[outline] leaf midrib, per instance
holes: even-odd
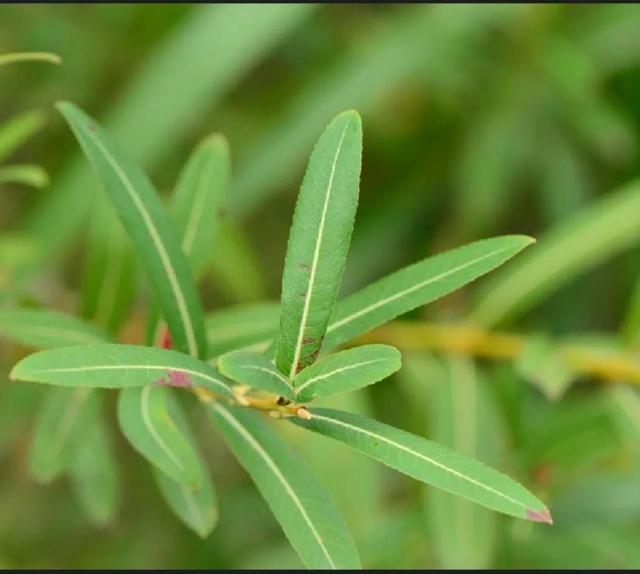
[[[331,424],[344,427],[387,443],[393,446],[444,470],[457,477],[467,481],[525,509],[525,511],[530,510],[526,505],[491,487],[461,473],[427,456],[377,433],[361,428],[339,420],[320,415],[312,411],[312,415],[313,419],[323,420]]]
[[[292,363],[289,374],[289,380],[292,381],[296,373],[298,361],[299,361],[302,347],[302,343],[306,329],[306,325],[315,283],[315,277],[318,264],[328,209],[329,203],[331,196],[337,163],[349,123],[347,122],[344,127],[333,160],[322,213],[314,250],[314,254],[310,270],[309,282],[306,293],[301,320]]]
[[[295,389],[297,395],[310,385],[318,381],[326,379],[342,372],[348,371],[359,367],[386,361],[389,359],[374,359],[367,361],[356,363],[335,369],[332,371],[313,377]]]
[[[291,486],[273,460],[269,455],[250,433],[244,428],[230,412],[219,404],[214,404],[213,407],[223,418],[229,422],[249,445],[254,450],[263,458],[276,477],[284,487],[287,493],[293,501],[315,538],[332,568],[336,570],[336,566],[314,525],[297,495]]]
[[[160,236],[153,222],[129,179],[99,139],[90,130],[85,130],[86,134],[99,149],[118,177],[130,196],[144,222],[157,250],[170,283],[179,311],[181,319],[185,327],[185,334],[187,338],[187,345],[192,356],[198,356],[198,349],[192,322],[187,308],[186,302],[170,259]]]
[[[420,289],[431,283],[441,280],[470,266],[474,265],[486,259],[497,255],[503,252],[513,249],[513,246],[509,246],[497,250],[467,262],[452,269],[450,269],[434,277],[432,277],[408,288],[376,302],[329,325],[326,332],[328,333],[366,314],[370,313],[380,307],[405,296],[416,290]]]

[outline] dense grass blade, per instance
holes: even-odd
[[[478,503],[488,508],[514,516],[534,521],[551,523],[551,516],[545,505],[526,489],[505,475],[479,462],[418,436],[378,422],[352,414],[328,409],[310,409],[311,420],[289,418],[292,422],[308,429],[338,440],[387,465],[416,479]]]
[[[46,383],[55,385],[81,387],[118,388],[141,387],[145,385],[155,384],[180,387],[197,386],[204,387],[229,398],[235,399],[227,381],[209,364],[176,351],[140,346],[111,344],[66,347],[35,353],[23,359],[15,365],[10,375],[13,380],[19,380]]]
[[[239,350],[223,355],[219,358],[217,366],[224,375],[239,383],[247,385],[255,389],[275,394],[291,400],[295,398],[293,391],[287,379],[265,355],[259,353]]]
[[[355,390],[382,380],[389,376],[399,369],[401,365],[401,357],[399,351],[393,347],[386,345],[375,344],[366,345],[329,355],[320,359],[313,365],[305,370],[293,380],[293,384],[298,402],[307,402],[320,397],[336,393]]]
[[[462,247],[439,254],[399,270],[339,301],[331,318],[323,346],[324,352],[346,342],[417,307],[424,305],[450,293],[501,265],[535,240],[525,236],[503,236],[474,242]]]
[[[152,184],[145,174],[120,151],[95,122],[77,107],[69,103],[59,103],[58,107],[74,132],[88,158],[93,165],[147,273],[158,303],[170,330],[175,348],[203,358],[206,354],[202,307],[191,274],[191,270],[178,242],[173,225],[164,209]]]
[[[321,136],[312,153],[297,202],[290,234],[283,276],[281,318],[276,350],[276,365],[292,381],[295,375],[314,361],[319,351],[329,318],[339,290],[351,237],[358,199],[362,149],[362,127],[359,115],[352,110],[335,117]]]
[[[284,442],[265,425],[257,414],[237,408],[225,407],[218,403],[211,406],[213,419],[231,449],[253,480],[270,507],[292,545],[307,567],[314,569],[352,569],[360,567],[356,549],[342,517],[313,475],[309,473],[301,461],[292,454]]]

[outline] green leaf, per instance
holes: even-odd
[[[17,164],[0,167],[0,185],[5,184],[18,184],[40,189],[46,187],[49,183],[49,177],[47,172],[40,166],[32,164]]]
[[[45,349],[83,344],[98,343],[106,340],[106,336],[101,333],[99,329],[75,317],[57,312],[40,309],[9,309],[0,311],[0,335],[5,338],[34,348]]]
[[[172,393],[172,389],[156,385],[147,385],[140,388],[123,389],[119,394],[118,407],[118,420],[121,429],[131,445],[146,459],[176,481],[196,489],[200,486],[201,480],[200,466],[197,455],[188,438],[181,431],[170,413],[180,407]]]
[[[218,361],[218,368],[223,374],[239,383],[248,385],[253,388],[278,395],[293,401],[295,399],[293,391],[286,377],[278,371],[272,361],[260,353],[239,350],[221,356]]]
[[[404,268],[385,277],[338,302],[331,319],[322,349],[327,351],[403,314],[446,295],[501,265],[535,241],[527,236],[503,236],[474,242],[462,247],[439,254]]]
[[[77,387],[118,388],[139,387],[151,384],[173,384],[177,386],[186,386],[190,383],[196,386],[207,388],[231,399],[235,398],[226,380],[211,365],[177,351],[133,345],[104,344],[67,347],[34,353],[23,359],[15,365],[10,375],[11,379]]]
[[[516,264],[501,272],[484,286],[471,317],[486,326],[492,326],[508,318],[513,318],[529,309],[553,291],[574,278],[633,245],[640,239],[640,228],[634,223],[640,216],[640,182],[634,181],[621,189],[588,206],[569,219],[550,230],[535,248]]]
[[[218,520],[218,507],[212,480],[206,472],[202,471],[200,487],[196,489],[192,488],[185,484],[177,482],[164,473],[154,468],[153,475],[164,499],[176,516],[189,528],[198,534],[201,538],[205,538],[210,534]]]
[[[183,410],[175,407],[179,406],[178,401],[170,401],[170,414],[181,432],[194,446],[197,455],[196,459],[200,470],[200,484],[197,489],[175,481],[157,468],[153,467],[153,476],[165,501],[177,517],[189,528],[195,531],[200,537],[205,538],[214,528],[218,519],[218,504],[214,485],[204,461],[197,450],[195,437],[190,428]]]
[[[173,210],[182,241],[183,252],[190,260],[195,275],[210,261],[214,252],[214,242],[221,218],[222,208],[228,188],[230,176],[230,165],[229,146],[225,137],[219,134],[214,134],[206,139],[197,146],[179,177],[175,192]]]
[[[67,468],[71,461],[78,442],[87,432],[98,404],[98,395],[88,388],[79,388],[75,389],[56,389],[48,393],[37,420],[34,436],[29,455],[29,468],[32,475],[38,480],[44,482],[49,482],[59,476],[61,472]]]
[[[389,376],[401,368],[401,356],[399,351],[391,346],[379,344],[371,344],[347,350],[321,358],[313,365],[305,370],[293,380],[297,402],[308,402],[316,398],[340,392],[352,391],[377,382]]]
[[[122,154],[96,123],[75,105],[67,102],[56,105],[73,130],[85,153],[93,165],[124,227],[129,235],[142,264],[146,270],[157,300],[171,333],[174,346],[179,350],[201,357],[206,356],[206,342],[204,334],[203,313],[188,262],[177,239],[173,225],[149,179],[140,169]]]
[[[32,136],[43,128],[46,121],[46,114],[40,110],[35,110],[23,113],[4,123],[0,128],[0,162],[2,162],[7,158],[23,144],[27,142]]]
[[[507,476],[479,462],[418,436],[375,421],[352,414],[328,409],[309,409],[312,419],[306,420],[290,417],[291,421],[303,427],[343,442],[371,457],[418,480],[476,502],[488,508],[514,516],[540,522],[551,522],[549,511],[533,494]]]
[[[209,346],[208,357],[215,357],[235,349],[251,346],[260,343],[268,344],[277,331],[280,308],[279,302],[260,302],[240,305],[222,309],[211,313],[206,316],[206,333]]]
[[[112,521],[117,509],[120,490],[118,478],[118,471],[108,430],[103,417],[100,413],[96,413],[88,425],[86,431],[79,437],[69,470],[72,485],[81,505],[90,519],[97,525],[104,525]]]
[[[276,366],[292,380],[295,375],[314,361],[319,351],[341,282],[353,228],[358,199],[362,149],[362,128],[360,116],[354,111],[346,111],[334,118],[321,136],[312,153],[296,205],[288,246],[282,282],[282,307],[276,351]]]
[[[291,452],[285,443],[264,424],[256,413],[216,403],[210,407],[213,419],[231,449],[253,480],[267,502],[290,542],[308,568],[319,569],[355,569],[360,567],[356,549],[342,517],[317,480]]]

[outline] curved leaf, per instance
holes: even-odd
[[[201,472],[197,454],[187,437],[181,432],[172,416],[170,411],[180,408],[175,399],[171,394],[171,389],[156,385],[147,385],[140,388],[123,389],[119,394],[118,407],[118,420],[121,429],[131,445],[146,459],[176,481],[192,488],[198,488],[201,482]]]
[[[263,354],[240,350],[225,354],[218,359],[218,368],[223,374],[239,383],[248,385],[253,388],[275,394],[293,401],[295,397],[286,377],[276,369],[275,365]]]
[[[385,277],[338,302],[331,319],[323,346],[323,352],[346,342],[417,307],[424,305],[450,293],[501,265],[534,241],[531,237],[513,235],[482,240],[434,256],[404,268]]]
[[[319,397],[341,392],[351,391],[377,382],[389,376],[401,367],[401,356],[399,351],[392,346],[379,344],[371,344],[358,347],[323,357],[296,377],[293,382],[297,402],[307,402]]]
[[[34,353],[23,359],[14,366],[10,376],[14,380],[30,381],[64,386],[116,388],[139,387],[150,384],[163,384],[171,386],[198,386],[207,388],[231,399],[235,398],[226,380],[209,364],[179,352],[165,349],[130,345],[110,344],[67,347]]]
[[[206,354],[206,340],[204,334],[203,313],[187,259],[183,254],[172,224],[152,184],[145,174],[120,151],[97,124],[74,104],[64,102],[56,105],[71,127],[86,155],[93,165],[125,229],[129,235],[155,293],[156,298],[171,332],[174,346],[178,349],[203,358]]]
[[[319,351],[341,282],[351,237],[358,199],[362,146],[362,129],[360,116],[354,111],[347,111],[335,117],[321,136],[312,153],[297,202],[290,234],[282,282],[282,303],[279,333],[276,350],[276,366],[292,380],[295,375],[314,361]]]
[[[46,121],[46,116],[44,112],[40,110],[33,110],[21,114],[0,125],[0,163],[8,157],[17,149],[39,131],[43,128]]]
[[[231,449],[253,480],[270,507],[292,545],[308,568],[320,569],[353,569],[361,567],[356,549],[342,517],[313,475],[309,473],[303,463],[293,455],[284,442],[264,425],[256,413],[232,407],[224,407],[218,403],[211,406],[213,419]]]
[[[479,462],[418,436],[357,415],[329,409],[309,409],[311,420],[304,420],[292,417],[287,419],[303,427],[338,440],[391,467],[416,479],[466,498],[494,510],[529,520],[551,523],[551,517],[546,507],[530,492],[507,476]]]

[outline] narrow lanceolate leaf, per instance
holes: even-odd
[[[266,356],[259,353],[239,350],[223,355],[218,359],[218,367],[223,374],[239,383],[248,385],[252,388],[276,394],[292,401],[295,397],[287,379]]]
[[[625,249],[631,248],[640,238],[640,228],[634,223],[640,215],[640,181],[633,181],[617,192],[609,195],[585,208],[555,227],[541,240],[539,245],[514,265],[494,277],[481,292],[473,318],[487,326],[495,325],[507,317],[514,318],[516,314],[524,312],[540,301],[547,295],[569,281]]]
[[[282,307],[276,353],[276,365],[291,381],[296,373],[313,363],[319,351],[341,282],[351,237],[358,199],[362,146],[362,128],[360,118],[356,111],[347,111],[334,118],[320,138],[312,153],[296,205],[286,256],[282,287]]]
[[[96,413],[88,425],[85,433],[80,436],[69,468],[72,485],[80,503],[90,519],[98,525],[109,523],[113,518],[117,509],[120,489],[118,479],[118,474],[109,432],[102,416]]]
[[[343,518],[322,487],[299,459],[294,456],[285,443],[262,422],[258,414],[237,408],[223,406],[219,402],[210,408],[214,420],[229,446],[253,480],[267,502],[290,542],[308,568],[317,569],[355,569],[360,567],[357,551]]]
[[[145,174],[120,151],[95,122],[77,107],[69,103],[61,103],[57,105],[74,132],[85,153],[93,165],[125,229],[129,235],[155,293],[156,299],[170,330],[175,348],[195,356],[205,357],[206,353],[202,307],[194,285],[190,267],[177,238],[174,227],[152,184]]]
[[[214,134],[203,141],[194,151],[179,178],[175,192],[174,203],[174,214],[179,234],[182,238],[182,247],[185,254],[190,260],[196,274],[209,262],[214,252],[214,242],[223,210],[223,204],[229,183],[230,175],[230,165],[229,146],[225,137],[220,134]]]
[[[153,475],[163,497],[171,510],[186,526],[196,532],[200,537],[205,538],[214,528],[218,519],[218,504],[214,485],[204,462],[197,450],[195,437],[191,431],[187,418],[182,410],[174,407],[180,406],[177,401],[170,401],[170,414],[181,432],[194,447],[196,451],[200,477],[200,483],[198,488],[193,488],[185,484],[177,482],[156,467],[153,470]]]
[[[389,376],[401,367],[401,356],[399,351],[391,346],[379,344],[366,345],[336,353],[322,358],[295,378],[293,382],[297,402],[307,402],[319,397],[341,392],[351,391],[377,382]]]
[[[277,331],[280,306],[279,302],[263,302],[239,305],[213,312],[206,316],[206,332],[209,348],[208,357],[215,357],[233,350],[262,343],[267,344],[273,337]]]
[[[180,483],[195,489],[199,487],[201,480],[200,466],[196,451],[187,437],[180,431],[170,412],[180,408],[170,389],[159,385],[147,385],[141,388],[124,389],[119,393],[118,410],[118,420],[121,429],[131,445],[152,464]]]
[[[182,387],[197,386],[206,388],[229,398],[234,398],[228,382],[215,368],[204,362],[176,351],[133,345],[103,344],[68,347],[39,352],[28,356],[16,364],[10,375],[13,380],[37,382],[63,386],[113,388],[139,387],[152,384]]]
[[[346,342],[398,316],[446,295],[501,265],[533,242],[532,238],[524,236],[503,236],[475,242],[426,259],[391,274],[338,302],[331,319],[322,350],[327,350]]]
[[[311,420],[288,419],[303,427],[338,440],[395,469],[423,482],[473,501],[493,510],[529,520],[551,523],[551,516],[545,505],[526,489],[507,476],[479,462],[418,436],[357,415],[329,409],[309,409]]]
[[[45,349],[83,344],[99,343],[106,340],[106,336],[97,328],[75,317],[57,312],[40,309],[9,309],[0,311],[0,337],[8,339],[34,348]]]
[[[77,443],[86,433],[98,405],[98,395],[88,388],[58,389],[48,394],[40,412],[37,422],[29,456],[29,466],[31,474],[38,480],[48,482],[56,478],[71,462]]]

